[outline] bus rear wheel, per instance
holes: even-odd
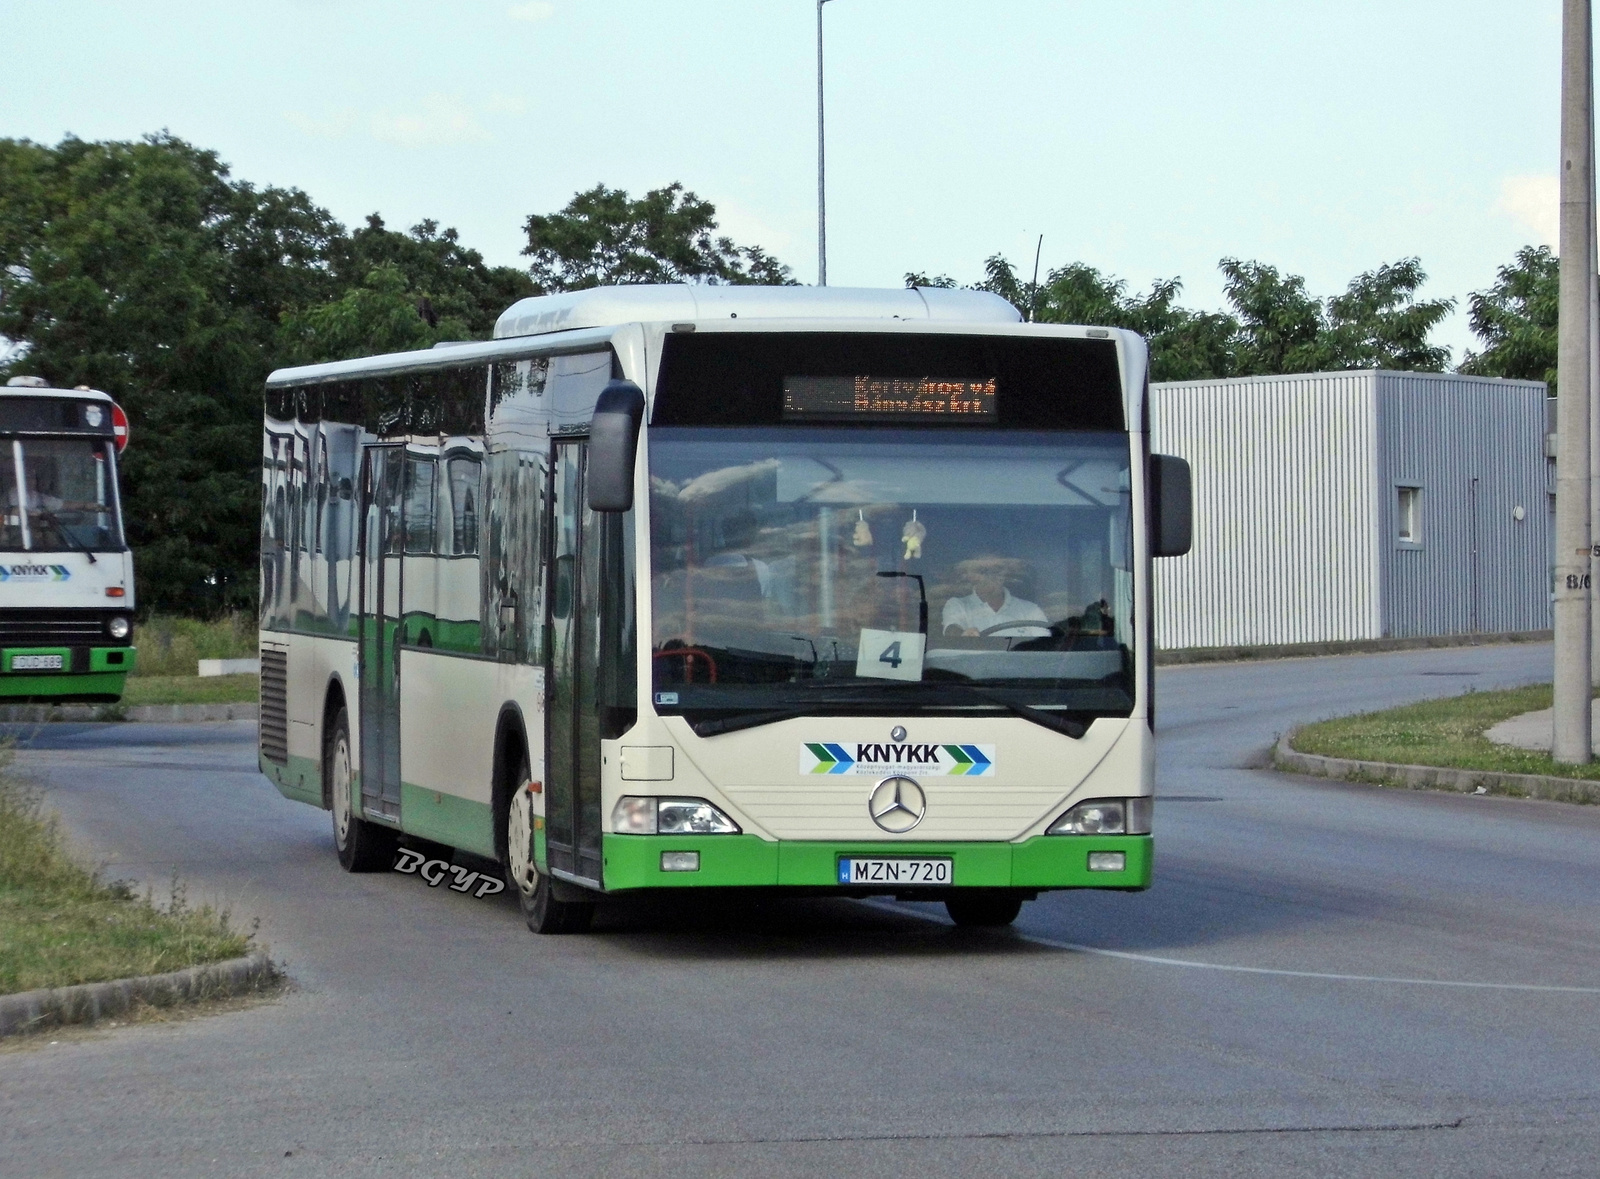
[[[978,894],[953,897],[944,902],[950,918],[958,927],[1000,927],[1010,925],[1019,914],[1023,899],[1013,894],[986,895]]]
[[[397,844],[396,834],[391,830],[359,818],[356,812],[356,800],[352,797],[355,785],[347,709],[341,707],[326,735],[323,761],[325,777],[329,784],[332,818],[336,849],[341,866],[349,872],[371,872],[387,870],[393,866]]]
[[[515,893],[529,929],[538,934],[584,933],[591,924],[594,906],[590,903],[555,900],[550,877],[538,871],[534,853],[532,799],[528,788],[531,783],[531,770],[524,760],[515,778],[516,785],[510,796],[505,824],[506,844],[503,862],[508,883]]]

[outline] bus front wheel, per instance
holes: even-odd
[[[944,902],[950,918],[958,927],[998,927],[1010,925],[1019,914],[1023,899],[1015,895],[1002,892],[997,895],[978,894],[952,897]]]
[[[355,781],[347,710],[341,707],[327,733],[324,752],[324,773],[329,784],[333,827],[338,858],[342,867],[351,872],[371,872],[387,870],[393,866],[397,844],[394,831],[358,818],[354,797]]]
[[[525,759],[514,780],[517,784],[511,793],[505,825],[506,847],[503,861],[508,882],[516,893],[526,922],[531,931],[540,934],[582,933],[588,929],[592,920],[594,905],[587,903],[558,900],[552,896],[552,881],[547,875],[538,871],[534,855],[532,801],[529,791],[531,771]]]

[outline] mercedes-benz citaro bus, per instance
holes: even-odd
[[[69,390],[52,388],[41,376],[17,376],[0,389],[0,657],[0,703],[116,702],[136,659],[131,637],[134,602],[133,559],[123,536],[116,459],[128,438],[127,417],[107,394],[84,387]]]
[[[286,796],[331,810],[338,858],[351,872],[390,869],[404,836],[431,855],[452,847],[499,861],[535,932],[583,930],[600,898],[690,887],[942,900],[958,924],[1005,925],[1039,892],[1071,888],[1145,889],[1152,878],[1152,558],[1188,549],[1189,473],[1182,461],[1149,454],[1146,345],[1124,330],[1025,324],[1002,299],[974,291],[637,285],[528,298],[501,315],[492,341],[276,371],[267,382],[263,450],[261,767]]]

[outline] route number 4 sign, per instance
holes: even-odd
[[[856,671],[857,677],[878,678],[907,681],[920,681],[922,677],[926,638],[922,633],[863,629],[860,638]]]

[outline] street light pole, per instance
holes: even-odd
[[[818,173],[818,285],[824,288],[827,284],[826,241],[825,152],[824,117],[823,28],[823,6],[829,0],[817,0],[817,151]]]
[[[1556,547],[1554,596],[1553,759],[1558,763],[1583,764],[1592,759],[1591,705],[1592,620],[1590,594],[1591,569],[1590,500],[1590,310],[1592,258],[1589,250],[1595,215],[1591,172],[1594,164],[1591,0],[1563,0],[1560,205],[1560,274],[1558,352]]]

